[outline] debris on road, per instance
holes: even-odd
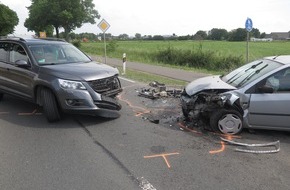
[[[248,148],[251,147],[275,147],[275,149],[273,150],[260,150],[246,149],[242,149],[236,148],[235,150],[239,152],[253,153],[258,154],[276,153],[280,151],[280,142],[279,140],[274,142],[267,143],[261,144],[249,144],[237,142],[220,137],[222,141],[232,144],[240,146],[243,146]]]
[[[139,91],[139,96],[145,97],[151,99],[155,99],[163,97],[172,97],[179,98],[184,87],[182,86],[169,86],[162,83],[156,82],[158,81],[154,81],[150,83],[149,84],[150,88],[142,88],[140,92]]]

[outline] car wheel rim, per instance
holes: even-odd
[[[237,115],[233,114],[227,114],[219,120],[218,123],[219,130],[223,133],[228,134],[236,134],[240,132],[242,128],[242,122],[241,120]]]

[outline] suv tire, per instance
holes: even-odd
[[[2,93],[0,93],[0,102],[3,98],[4,94]]]
[[[60,120],[61,119],[59,110],[58,108],[56,99],[54,95],[50,89],[44,88],[41,91],[42,103],[44,112],[46,117],[49,122],[55,122]]]

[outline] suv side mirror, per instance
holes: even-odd
[[[264,93],[273,93],[274,91],[275,90],[271,87],[266,85],[264,85],[258,88],[258,90],[259,92]]]
[[[28,68],[29,67],[29,63],[28,65],[27,61],[23,60],[17,60],[15,63],[16,66],[19,67],[24,68]]]

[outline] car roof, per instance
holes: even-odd
[[[285,65],[288,64],[290,64],[290,55],[281,55],[277,56],[266,57],[263,59],[268,60],[275,61]]]
[[[7,37],[2,37],[1,36],[0,41],[16,41],[24,43],[29,45],[36,44],[49,44],[58,43],[56,44],[63,43],[67,43],[64,39],[54,38],[39,38],[29,37],[31,38],[23,37],[25,38],[21,37],[9,36]]]

